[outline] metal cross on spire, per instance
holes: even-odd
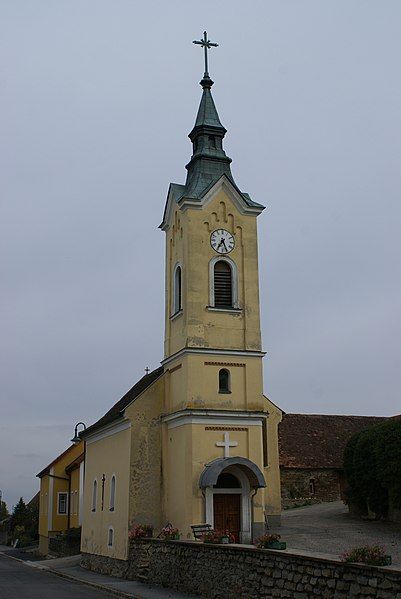
[[[199,40],[194,40],[193,43],[199,45],[204,48],[204,55],[205,67],[204,78],[209,77],[208,68],[208,60],[207,51],[212,47],[216,47],[219,45],[216,43],[214,43],[207,39],[207,33],[205,30],[204,34],[203,39]]]

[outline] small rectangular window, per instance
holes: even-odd
[[[58,514],[61,515],[65,515],[67,514],[68,500],[68,493],[64,492],[59,492],[58,495]]]
[[[315,495],[316,491],[315,481],[312,477],[309,482],[309,487],[310,495]]]

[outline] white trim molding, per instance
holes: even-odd
[[[83,460],[80,464],[79,473],[79,496],[78,519],[80,527],[82,525],[83,515],[83,510],[84,488],[84,481],[85,463]]]
[[[68,514],[69,500],[70,499],[68,491],[59,491],[57,494],[57,515],[62,516],[67,516]],[[66,499],[65,500],[65,512],[60,512],[60,495],[64,495]]]
[[[54,477],[53,479],[54,471],[54,467],[52,467],[51,469],[50,467],[49,478],[48,503],[48,526],[47,524],[48,531],[52,531],[53,529],[53,504],[54,482]]]
[[[245,473],[239,468],[233,465],[222,471],[233,474],[240,481],[241,488],[230,489],[207,487],[205,491],[205,510],[206,522],[214,528],[214,494],[240,494],[241,511],[240,532],[240,543],[251,543],[251,509],[250,492],[251,492],[249,480]]]
[[[106,425],[99,430],[89,434],[86,438],[86,443],[89,444],[96,442],[105,438],[113,435],[130,428],[131,424],[130,420],[124,419],[117,422]]]
[[[266,208],[260,204],[252,206],[246,203],[245,199],[225,174],[223,174],[200,200],[192,200],[183,196],[179,199],[178,204],[180,210],[184,211],[188,208],[200,210],[204,208],[216,195],[222,188],[228,195],[241,214],[257,216]],[[165,231],[169,229],[171,222],[174,206],[176,202],[172,186],[170,186],[166,202],[165,211],[160,228]],[[182,191],[185,192],[185,187],[182,185]]]
[[[252,357],[263,358],[267,353],[262,351],[232,350],[217,349],[199,348],[183,348],[177,352],[167,357],[160,362],[164,366],[186,354],[198,354],[227,356],[244,357]]]
[[[182,268],[181,262],[178,261],[175,265],[172,272],[171,287],[171,312],[170,319],[182,312],[182,304],[183,306],[182,297],[183,269]],[[180,278],[179,291],[177,288],[177,273],[179,268],[180,270]]]
[[[261,412],[239,411],[241,412],[212,410],[182,410],[162,417],[162,421],[167,424],[169,430],[178,427],[190,424],[232,426],[262,426],[264,418],[268,417],[267,413]]]
[[[212,258],[209,263],[209,304],[211,308],[215,308],[214,280],[214,267],[217,262],[226,262],[230,266],[231,272],[232,298],[232,307],[227,310],[233,309],[235,310],[239,309],[238,300],[238,272],[236,264],[231,258],[225,255],[219,255]]]

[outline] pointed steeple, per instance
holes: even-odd
[[[223,140],[227,131],[221,122],[211,93],[213,82],[209,75],[208,69],[207,54],[208,49],[219,44],[210,42],[205,31],[203,39],[193,43],[201,45],[205,53],[205,68],[203,77],[200,83],[203,90],[201,100],[193,129],[189,134],[193,147],[193,151],[190,161],[186,166],[187,174],[185,185],[171,183],[160,228],[164,230],[168,228],[172,211],[172,207],[175,203],[179,205],[181,209],[187,205],[193,206],[201,203],[210,188],[222,178],[228,178],[226,182],[240,200],[241,210],[247,214],[259,214],[265,208],[251,199],[248,193],[241,191],[235,183],[231,171],[230,165],[232,161],[226,154],[223,148]]]
[[[208,76],[203,78],[200,84],[204,90],[202,96],[194,128],[204,126],[216,127],[225,131],[226,133],[226,130],[221,123],[214,102],[211,92],[211,87],[214,82]]]
[[[212,46],[218,46],[206,38],[208,33],[204,32],[204,38],[193,43],[201,45],[205,52],[205,72],[200,84],[204,88],[194,127],[189,135],[193,145],[193,153],[190,161],[186,166],[188,172],[185,187],[185,197],[199,198],[203,191],[224,174],[233,180],[230,167],[231,159],[225,153],[223,147],[223,141],[226,131],[220,120],[211,92],[213,82],[208,73],[207,50]]]
[[[212,81],[206,73],[201,82],[203,92],[194,127],[189,135],[193,145],[193,153],[190,161],[186,166],[188,172],[187,174],[185,196],[198,198],[206,188],[225,174],[233,181],[230,167],[231,159],[226,154],[223,148],[223,141],[226,131],[220,120],[211,92]]]

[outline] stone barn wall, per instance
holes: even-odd
[[[341,500],[340,474],[337,470],[331,469],[309,469],[287,468],[280,468],[282,507],[287,508],[301,504],[306,501],[314,503],[336,501]]]

